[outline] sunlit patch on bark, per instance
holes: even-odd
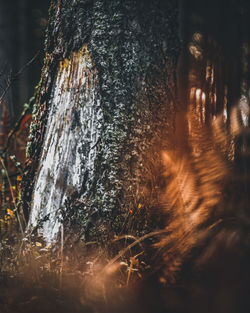
[[[65,59],[60,62],[57,74],[50,98],[50,109],[48,117],[47,128],[41,156],[34,187],[32,205],[29,224],[30,228],[38,225],[39,221],[43,221],[40,229],[43,236],[49,241],[53,241],[58,232],[60,225],[59,217],[60,217],[59,211],[63,208],[66,198],[83,186],[84,172],[88,171],[90,178],[94,167],[93,161],[97,151],[97,144],[100,132],[102,117],[102,112],[100,106],[100,98],[98,84],[97,72],[95,68],[85,45],[77,52],[72,53],[69,59]]]

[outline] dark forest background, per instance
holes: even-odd
[[[43,62],[43,53],[45,33],[49,4],[49,0],[45,0],[41,1],[37,0],[0,0],[0,55],[1,83],[0,87],[1,94],[5,91],[11,79],[11,86],[4,98],[8,108],[12,126],[22,111],[23,105],[31,97],[34,92],[34,86],[38,83]],[[28,66],[25,65],[35,57],[34,61]],[[16,75],[20,71],[23,73]]]
[[[206,99],[205,103],[207,115],[214,114],[224,109],[228,110],[242,95],[248,96],[250,77],[249,66],[249,62],[250,56],[249,52],[250,30],[249,15],[250,11],[250,1],[246,0],[238,1],[233,0],[225,1],[200,1],[196,0],[186,1],[184,0],[180,2],[180,33],[183,43],[182,55],[179,64],[179,92],[181,101],[185,106],[192,96],[192,88],[199,88],[205,93]]]

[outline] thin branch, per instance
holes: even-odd
[[[19,130],[21,124],[24,118],[27,114],[29,110],[29,108],[25,108],[22,113],[20,117],[16,123],[13,129],[9,132],[7,140],[7,142],[4,148],[1,152],[1,155],[3,155],[8,149],[10,142],[10,141],[15,133]],[[37,52],[30,61],[23,66],[11,79],[9,79],[7,86],[2,94],[0,98],[0,103],[11,86],[12,84],[23,71],[29,66],[33,63],[40,53],[41,50],[38,50]],[[29,103],[30,104],[31,100]]]
[[[114,258],[109,261],[107,265],[103,268],[103,271],[105,271],[108,267],[114,263],[122,256],[133,247],[140,243],[146,239],[152,237],[157,236],[166,232],[165,228],[164,230],[161,230],[149,233],[143,236],[136,240],[128,246],[119,252]]]
[[[0,102],[1,102],[3,98],[11,86],[14,81],[18,78],[18,76],[22,74],[25,69],[33,63],[40,53],[41,51],[41,49],[39,49],[33,57],[26,64],[22,66],[20,70],[8,80],[8,82],[7,86],[0,97]]]
[[[27,114],[29,110],[29,107],[28,109],[24,109],[24,110],[21,115],[20,117],[13,128],[11,130],[8,135],[6,144],[4,148],[1,152],[2,155],[7,151],[9,147],[10,141],[15,133],[20,129],[20,126],[24,118]]]

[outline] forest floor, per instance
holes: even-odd
[[[38,249],[45,249],[36,242],[33,250],[29,250],[29,257],[16,258],[5,255],[8,264],[2,262],[0,272],[0,313],[112,313],[234,313],[249,313],[250,306],[248,284],[244,284],[244,278],[231,280],[224,277],[222,281],[218,275],[214,275],[188,272],[172,287],[163,286],[154,276],[148,276],[144,272],[143,277],[138,279],[138,275],[133,275],[128,283],[128,276],[124,275],[128,273],[115,265],[106,271],[104,263],[94,266],[96,256],[88,259],[84,268],[80,259],[74,264],[74,259],[69,259],[65,255],[63,266],[60,258],[50,258],[50,250],[44,250],[37,254]]]
[[[51,312],[56,313],[58,312],[63,313],[94,312],[90,309],[84,307],[79,301],[75,294],[69,292],[69,289],[67,293],[48,284],[37,283],[33,283],[26,279],[26,280],[16,277],[11,277],[6,273],[2,273],[0,277],[0,313],[40,313]]]
[[[54,247],[48,246],[40,239],[23,243],[15,237],[11,238],[9,237],[7,241],[2,241],[0,247],[0,313],[84,313],[135,313],[140,312],[135,294],[132,290],[135,281],[138,281],[138,274],[136,280],[134,273],[130,272],[128,282],[128,268],[124,262],[120,262],[106,268],[107,260],[104,255],[97,251],[95,252],[88,250],[89,256],[86,258],[86,250],[78,247],[78,253],[76,247],[67,252],[65,248],[63,259],[61,256],[62,250]],[[121,263],[123,268],[119,268]]]
[[[42,239],[37,237],[32,240],[24,240],[9,236],[7,240],[0,241],[0,313],[123,313],[250,313],[249,284],[249,263],[237,262],[227,269],[225,261],[221,263],[221,268],[217,263],[215,267],[210,263],[201,271],[193,271],[192,264],[188,264],[179,275],[180,279],[170,286],[161,283],[157,272],[157,268],[146,256],[136,250],[126,250],[127,254],[121,254],[121,245],[111,254],[109,250],[84,244],[70,245],[62,247],[59,243],[55,246],[47,245]]]

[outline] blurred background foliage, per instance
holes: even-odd
[[[45,31],[47,23],[49,0],[0,0],[0,105],[0,148],[1,152],[0,199],[0,237],[4,238],[8,234],[13,233],[13,227],[20,228],[20,223],[24,223],[22,216],[18,213],[17,204],[19,200],[19,190],[22,177],[22,171],[25,161],[25,151],[28,138],[29,128],[31,117],[30,111],[22,120],[17,130],[8,145],[8,150],[5,152],[8,139],[8,135],[20,117],[25,105],[34,94],[34,89],[40,79],[41,70],[44,56],[44,49]]]
[[[48,10],[49,4],[49,0],[45,0],[41,1],[37,0],[0,0],[0,57],[1,83],[1,94],[5,90],[9,79],[14,77],[15,80],[11,85],[10,89],[4,100],[6,101],[12,126],[23,108],[23,104],[31,97],[34,91],[34,87],[40,79],[40,73],[43,60],[43,46],[47,21]],[[24,69],[18,77],[14,76],[39,52],[38,56],[31,65]]]

